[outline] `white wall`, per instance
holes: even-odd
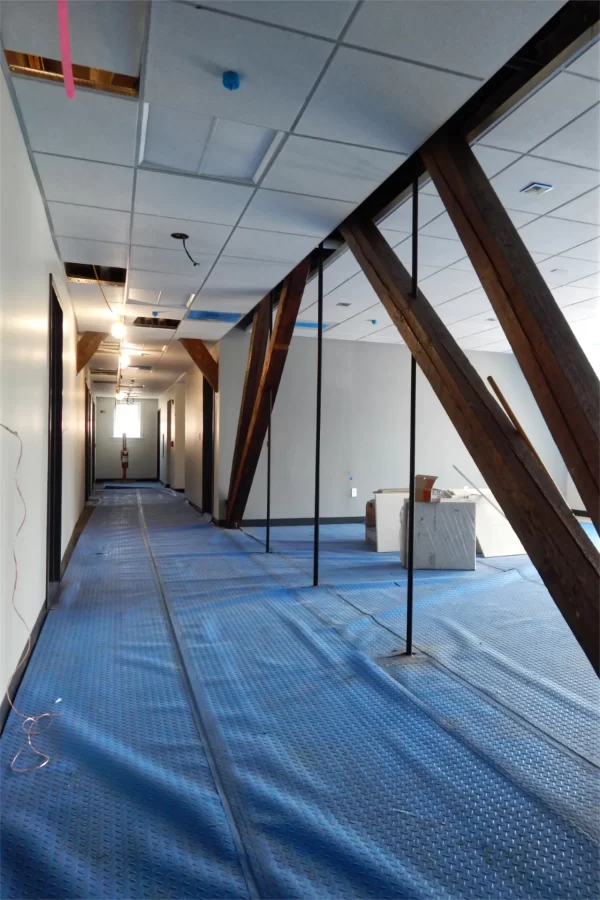
[[[374,343],[325,340],[323,354],[321,470],[321,512],[323,517],[352,517],[364,515],[365,503],[377,488],[408,486],[410,356],[406,347]],[[273,414],[272,479],[272,517],[277,518],[309,518],[313,515],[316,366],[316,340],[297,336],[292,342]],[[438,487],[461,487],[466,483],[452,467],[456,464],[478,487],[486,484],[424,376],[419,372],[417,386],[416,472],[438,475]],[[494,376],[561,491],[566,492],[568,473],[516,362],[511,354],[471,352],[467,355],[482,377]],[[220,378],[219,519],[223,519],[250,335],[234,330],[220,342]],[[245,519],[264,519],[266,499],[266,453],[264,447],[245,513]],[[351,498],[351,487],[357,488],[358,498]]]
[[[186,372],[185,383],[185,492],[187,498],[200,508],[202,508],[203,499],[202,490],[202,444],[203,422],[203,377],[199,369],[194,365]]]
[[[184,381],[179,381],[160,396],[158,402],[161,413],[160,460],[160,480],[165,484],[169,484],[173,489],[184,490],[186,483],[186,450],[185,446],[186,436],[186,390]],[[167,423],[168,401],[173,401],[174,416],[175,424],[174,432],[171,436],[172,446],[167,445]]]
[[[46,536],[48,393],[48,331],[49,277],[51,272],[64,315],[62,553],[66,548],[84,504],[84,435],[85,374],[75,375],[76,343],[76,323],[66,282],[51,236],[44,207],[4,76],[0,77],[0,421],[18,432],[23,442],[23,455],[18,479],[27,505],[27,518],[17,542],[18,584],[16,603],[30,627],[35,623],[46,596]],[[18,456],[18,441],[0,429],[0,682],[4,690],[28,636],[11,607],[13,573],[12,542],[23,513],[13,480]]]
[[[127,442],[129,454],[128,478],[137,480],[156,479],[157,471],[157,419],[158,403],[156,399],[141,400],[141,438],[137,439],[129,438]],[[121,479],[122,473],[120,455],[122,447],[122,438],[114,438],[114,421],[115,397],[97,397],[96,398],[96,479]]]

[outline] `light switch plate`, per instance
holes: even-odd
[[[351,491],[351,496],[352,498],[356,498],[358,493],[356,488],[352,488]]]

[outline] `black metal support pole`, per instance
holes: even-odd
[[[317,381],[316,404],[316,431],[315,454],[315,492],[314,525],[313,578],[313,586],[318,586],[319,578],[319,529],[320,507],[320,457],[322,370],[323,309],[323,243],[319,248],[318,283],[318,324],[317,347]]]
[[[272,408],[272,393],[269,388],[268,401],[269,405],[268,418],[267,441],[267,494],[266,503],[267,507],[266,512],[266,553],[270,553],[270,536],[271,526],[270,522],[271,514],[271,430]],[[271,293],[270,301],[269,336],[272,332],[273,304],[273,296]]]
[[[415,435],[416,413],[416,359],[412,355],[411,360],[410,411],[409,477],[409,508],[407,562],[407,613],[406,636],[406,655],[412,655],[413,649],[413,597],[414,575],[414,530],[415,508]],[[413,184],[412,207],[412,282],[411,289],[412,295],[416,301],[418,286],[418,181],[416,178]]]

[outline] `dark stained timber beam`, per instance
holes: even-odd
[[[76,374],[79,374],[99,348],[102,342],[109,337],[108,333],[97,332],[93,331],[86,331],[80,337],[77,344],[76,363]]]
[[[490,301],[590,516],[600,531],[600,384],[591,365],[517,231],[468,144],[461,138],[440,136],[422,147],[421,155]]]
[[[269,337],[269,331],[271,312],[271,296],[269,293],[257,306],[254,315],[243,390],[231,471],[229,490],[229,496],[233,494],[234,481],[239,468],[240,459],[245,445],[263,370]]]
[[[550,477],[503,411],[435,311],[420,291],[416,300],[411,295],[411,278],[380,232],[369,220],[350,220],[342,228],[344,238],[435,392],[541,576],[556,604],[594,668],[599,671],[600,598],[598,589],[600,569],[598,553],[570,510]]]
[[[218,384],[218,376],[219,370],[218,363],[213,357],[203,341],[199,339],[181,338],[180,341],[196,365],[216,393],[219,389]]]
[[[307,257],[293,269],[283,282],[276,318],[271,337],[252,412],[246,440],[241,452],[239,464],[233,476],[233,487],[227,501],[226,523],[227,527],[237,527],[242,519],[267,431],[269,414],[269,394],[273,408],[285,365],[292,336],[310,268],[310,257]]]

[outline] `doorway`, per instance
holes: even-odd
[[[170,487],[173,479],[173,454],[172,450],[174,441],[175,428],[174,427],[174,400],[168,400],[166,412],[167,417],[166,426],[166,454],[165,477],[165,486]]]
[[[161,440],[161,412],[160,408],[157,412],[157,434],[156,457],[156,479],[159,483],[161,480],[160,474],[161,462],[160,450]]]
[[[213,506],[214,482],[214,391],[205,377],[203,383],[203,421],[202,444],[202,513],[208,513],[212,516],[214,511]]]
[[[92,472],[92,457],[93,453],[92,446],[92,400],[91,393],[86,383],[85,388],[85,502],[89,500],[93,489]]]
[[[51,592],[51,586],[61,579],[62,488],[62,414],[63,392],[63,313],[54,288],[52,277],[50,277],[49,316],[49,408],[48,431],[48,478],[47,501],[47,605]]]

